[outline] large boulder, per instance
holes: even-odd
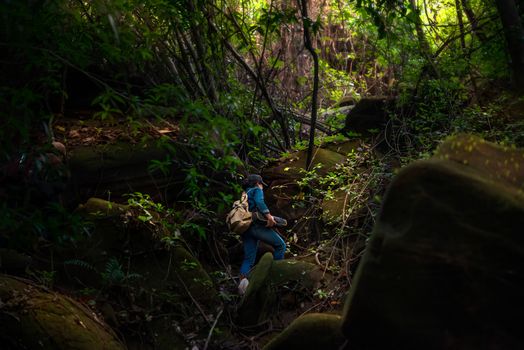
[[[297,349],[306,350],[329,349],[338,349],[347,341],[341,331],[341,324],[342,320],[340,315],[315,313],[311,313],[300,317],[295,320],[282,332],[268,343],[263,350],[278,350]]]
[[[161,230],[160,215],[152,210],[147,211],[153,218],[148,222],[142,222],[136,219],[142,213],[132,206],[107,201],[97,198],[90,198],[86,203],[79,206],[77,212],[93,224],[91,236],[85,238],[81,241],[82,251],[87,250],[82,257],[86,264],[74,263],[73,256],[78,256],[77,249],[65,253],[71,255],[65,265],[68,273],[85,284],[96,287],[108,281],[102,281],[102,273],[112,259],[127,261],[127,267],[130,273],[138,277],[146,290],[174,290],[181,300],[188,300],[192,298],[206,307],[215,307],[219,302],[214,283],[199,261],[185,248],[180,244],[166,246],[162,239],[168,237],[169,233]],[[182,242],[181,238],[177,241]]]
[[[60,278],[67,278],[68,283],[80,284],[84,288],[96,288],[104,291],[95,300],[98,306],[103,304],[101,310],[107,320],[118,326],[130,349],[149,349],[156,348],[183,349],[188,346],[182,328],[184,315],[191,315],[195,323],[207,321],[210,314],[214,314],[221,303],[218,293],[213,281],[198,259],[190,251],[190,246],[186,244],[181,236],[175,237],[160,223],[161,215],[149,209],[152,218],[144,222],[138,218],[145,213],[135,206],[115,203],[96,198],[91,198],[79,207],[76,212],[92,224],[90,237],[85,237],[78,241],[76,247],[54,253],[55,260],[59,267],[64,260],[64,273],[60,273]]]
[[[77,198],[82,199],[92,197],[117,198],[127,193],[138,192],[147,193],[156,198],[166,200],[179,192],[183,188],[182,184],[185,176],[181,171],[175,169],[176,162],[166,149],[152,145],[146,145],[122,143],[80,147],[72,150],[69,161],[73,191]],[[166,163],[163,169],[151,167],[153,159]]]
[[[307,155],[307,150],[300,150],[302,151],[297,151],[279,160],[279,162],[275,165],[266,169],[263,174],[267,178],[299,179],[303,177]],[[312,167],[319,166],[318,173],[324,175],[333,169],[336,165],[344,162],[346,158],[346,155],[335,151],[323,148],[315,148],[312,161]]]
[[[308,212],[308,207],[301,204],[298,199],[301,195],[302,188],[298,185],[297,181],[302,179],[305,174],[305,166],[307,155],[307,150],[300,150],[280,159],[275,163],[265,169],[262,174],[266,182],[270,182],[270,188],[264,192],[268,201],[272,212],[276,215],[284,217],[289,220],[297,220],[303,218]],[[312,163],[312,167],[319,176],[324,176],[335,169],[337,165],[343,164],[347,159],[347,155],[358,148],[360,145],[360,141],[354,140],[352,141],[347,141],[327,143],[320,148],[315,149]]]
[[[494,145],[474,137],[462,135],[446,141],[431,160],[417,162],[402,170],[389,187],[366,252],[356,274],[344,312],[343,330],[351,349],[518,349],[524,347],[524,336],[520,326],[524,320],[524,264],[524,239],[522,235],[524,224],[524,204],[523,185],[524,151]]]
[[[266,253],[260,260],[252,272],[250,278],[250,283],[245,295],[239,308],[239,319],[241,324],[246,325],[256,325],[276,315],[279,305],[281,312],[285,309],[300,313],[300,305],[303,300],[300,300],[300,296],[311,295],[320,285],[325,277],[321,268],[313,264],[307,262],[295,260],[282,260],[274,261],[271,253]]]
[[[126,349],[110,328],[99,319],[96,314],[74,300],[63,295],[49,291],[30,282],[5,275],[0,275],[0,326],[2,330],[0,336],[1,348],[6,349],[81,349],[85,350],[98,349],[113,350]]]
[[[524,151],[513,147],[503,146],[488,142],[477,136],[464,134],[460,134],[449,138],[438,148],[435,154],[435,158],[443,160],[448,160],[465,165],[479,173],[482,173],[485,177],[502,185],[508,186],[520,191],[524,190]]]
[[[351,133],[357,133],[366,136],[384,130],[388,119],[388,112],[392,111],[395,105],[395,99],[391,97],[379,96],[361,98],[356,104],[347,114],[344,127],[342,131],[351,136]]]

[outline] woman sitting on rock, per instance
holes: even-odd
[[[288,223],[282,218],[272,216],[264,200],[263,185],[267,186],[260,175],[254,174],[250,174],[245,180],[244,185],[248,198],[249,209],[253,214],[253,221],[251,225],[248,229],[242,236],[244,248],[244,258],[240,270],[240,275],[239,293],[244,294],[249,283],[247,278],[251,269],[255,262],[259,241],[262,241],[272,246],[275,249],[273,255],[275,260],[280,260],[284,258],[284,254],[286,250],[286,245],[284,241],[276,231],[270,228],[276,226],[284,226]]]

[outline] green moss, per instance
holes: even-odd
[[[489,177],[489,172],[453,161],[431,160],[415,163],[402,170],[389,187],[384,203],[365,254],[359,266],[345,306],[343,326],[344,334],[356,348],[378,348],[429,349],[522,348],[524,338],[512,320],[521,317],[524,271],[521,263],[524,258],[522,228],[524,224],[524,196],[506,182],[496,182]]]
[[[451,137],[441,144],[435,153],[435,158],[445,160],[453,161],[468,166],[489,178],[496,179],[502,184],[509,186],[514,186],[522,188],[522,182],[524,182],[524,150],[501,146],[484,140],[477,136],[464,134],[460,134]]]
[[[280,160],[278,165],[274,167],[265,170],[265,174],[269,174],[273,178],[300,178],[306,162],[307,155],[307,151],[303,150],[294,153],[287,157]],[[324,175],[331,171],[336,165],[344,162],[346,158],[345,155],[323,148],[318,148],[314,150],[314,155],[312,163],[313,167],[319,164],[322,165],[317,172],[321,175]]]
[[[329,199],[324,198],[321,205],[323,210],[322,215],[323,219],[328,222],[334,219],[341,218],[347,208],[348,204],[348,196],[346,191],[339,190],[334,193],[333,198]]]
[[[251,273],[249,279],[250,283],[245,295],[245,299],[249,299],[250,296],[254,294],[259,290],[263,288],[269,275],[271,268],[273,264],[273,257],[271,253],[265,253],[259,261]]]
[[[299,349],[303,350],[330,349],[338,349],[343,345],[346,340],[341,331],[341,317],[338,315],[313,313],[302,316],[295,320],[281,333],[263,348],[265,350],[276,350]]]
[[[217,305],[219,301],[217,292],[214,285],[213,281],[197,259],[190,254],[187,250],[180,246],[178,246],[172,250],[172,260],[174,271],[174,276],[170,276],[171,280],[174,280],[180,293],[184,295],[189,292],[197,301],[208,307],[213,307]]]
[[[298,290],[313,290],[322,279],[323,275],[319,268],[313,264],[301,261],[293,260],[285,260],[273,261],[273,257],[271,253],[266,253],[251,273],[249,287],[239,308],[239,318],[241,323],[245,325],[252,325],[257,324],[267,319],[275,312],[281,292],[280,288],[285,285],[291,284]]]
[[[123,214],[129,209],[129,205],[124,205],[108,201],[98,198],[89,198],[85,204],[81,204],[78,208],[77,211],[86,215],[92,218],[104,218],[111,217]]]
[[[0,313],[0,326],[2,330],[0,340],[5,348],[50,349],[100,349],[113,350],[125,348],[108,326],[98,319],[94,313],[75,301],[65,296],[51,292],[21,280],[0,274],[0,297],[2,301],[2,313]]]
[[[322,146],[324,148],[331,151],[338,153],[342,155],[346,155],[357,149],[360,145],[362,141],[356,140],[349,140],[351,141],[335,142],[326,144]]]
[[[299,283],[303,288],[310,289],[316,287],[322,278],[322,272],[320,268],[312,263],[296,260],[287,260],[274,261],[268,277],[268,282],[275,286],[279,286],[289,282]]]
[[[250,283],[239,307],[239,311],[238,311],[240,323],[244,325],[252,325],[257,324],[266,319],[271,311],[271,305],[274,305],[276,300],[276,296],[267,280],[273,263],[273,257],[271,253],[265,253],[262,257],[251,273],[249,279]]]
[[[145,145],[125,143],[80,147],[76,148],[71,152],[71,156],[69,162],[71,167],[75,169],[82,169],[88,173],[97,172],[104,169],[107,170],[118,171],[118,169],[127,168],[131,165],[142,164],[148,164],[151,159],[165,159],[167,152],[161,148]]]

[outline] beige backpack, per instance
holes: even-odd
[[[248,229],[252,222],[252,214],[249,210],[247,193],[243,192],[240,200],[235,201],[232,209],[229,213],[226,218],[226,223],[230,231],[238,234],[242,234]]]

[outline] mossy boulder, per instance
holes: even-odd
[[[86,203],[78,206],[76,213],[83,217],[90,225],[90,236],[82,239],[83,245],[93,247],[89,252],[90,255],[107,255],[111,253],[120,253],[125,250],[132,252],[143,252],[157,247],[161,245],[160,241],[165,233],[159,223],[160,219],[160,215],[152,209],[147,210],[147,214],[152,216],[150,220],[142,221],[139,217],[145,215],[143,210],[126,204],[122,204],[98,198],[89,198]]]
[[[129,224],[130,218],[133,215],[129,206],[124,204],[108,201],[98,198],[89,198],[85,204],[80,204],[75,213],[79,215],[88,223],[89,235],[80,238],[78,246],[63,250],[64,258],[74,259],[79,258],[87,261],[92,265],[102,271],[109,257],[119,256],[125,250],[132,250],[133,245],[138,248],[135,251],[141,251],[151,247],[153,243],[151,232]],[[91,280],[93,276],[93,269],[87,269],[84,274],[80,274],[82,281],[84,277]],[[77,264],[68,264],[67,269],[74,269],[69,272],[77,275],[76,270]]]
[[[519,191],[524,190],[524,150],[507,146],[503,146],[488,142],[479,137],[472,135],[461,134],[448,138],[436,151],[435,158],[443,160],[448,160],[462,164],[473,169],[487,178],[502,185],[513,187]]]
[[[307,155],[307,150],[301,150],[279,160],[276,165],[265,170],[263,174],[265,179],[274,179],[278,178],[283,179],[297,179],[301,178],[305,167]],[[322,166],[316,171],[320,174],[326,174],[335,167],[336,164],[344,163],[346,155],[324,148],[316,148],[313,154],[312,167],[317,165]]]
[[[153,145],[120,143],[76,148],[72,150],[69,162],[71,173],[71,180],[76,198],[102,197],[106,198],[109,194],[114,198],[120,197],[124,194],[135,192],[147,193],[156,198],[167,200],[169,196],[176,194],[182,187],[184,175],[175,169],[173,160],[166,171],[153,171],[150,167],[152,160],[161,160],[172,159],[167,150]]]
[[[270,187],[265,192],[266,198],[270,205],[272,212],[276,215],[284,217],[289,220],[297,220],[304,217],[308,211],[308,207],[300,205],[298,198],[302,195],[300,186],[297,184],[297,180],[303,178],[307,154],[307,150],[300,150],[280,159],[274,164],[263,171],[262,175],[266,182],[270,183]],[[348,154],[359,147],[361,141],[355,140],[345,141],[327,143],[320,148],[314,149],[313,166],[321,165],[315,170],[321,177],[334,170],[337,165],[345,162]]]
[[[97,198],[91,198],[84,204],[76,210],[93,224],[91,236],[83,239],[81,243],[82,260],[87,264],[69,263],[65,265],[68,273],[85,284],[99,288],[104,283],[100,271],[104,271],[110,259],[115,258],[120,261],[127,261],[129,273],[139,276],[140,280],[147,290],[165,290],[174,291],[183,300],[193,298],[204,306],[214,307],[218,302],[217,292],[211,279],[198,260],[186,249],[180,245],[168,248],[161,240],[163,232],[158,232],[152,228],[157,226],[131,219],[137,216],[136,210],[130,206],[107,201]],[[68,252],[70,260],[79,255],[78,251]],[[150,210],[153,220],[158,220],[157,214]]]
[[[341,329],[341,325],[342,319],[340,315],[314,313],[299,317],[295,320],[283,331],[266,345],[263,350],[276,350],[299,349],[303,350],[332,349],[339,349],[345,343],[346,339],[343,335]]]
[[[302,295],[313,294],[314,289],[319,286],[324,277],[322,270],[317,266],[307,262],[295,260],[284,260],[274,261],[271,253],[266,253],[260,260],[252,272],[249,279],[250,283],[245,295],[239,308],[239,319],[242,325],[254,325],[262,322],[274,315],[279,305],[283,305],[288,308],[296,308],[300,302],[296,297],[298,293]],[[292,295],[286,295],[286,290],[297,292]]]
[[[349,205],[350,198],[348,192],[340,190],[333,193],[332,197],[323,199],[321,204],[322,208],[322,218],[327,222],[342,218],[345,213],[347,215],[346,211]]]
[[[129,209],[129,205],[121,204],[117,203],[98,198],[89,198],[85,204],[80,204],[77,211],[82,213],[92,218],[106,218],[118,216],[123,214]]]
[[[388,111],[393,110],[395,103],[395,99],[383,96],[373,96],[360,99],[352,109],[348,112],[343,130],[346,133],[357,133],[366,136],[368,136],[384,129],[388,120]]]
[[[469,136],[460,136],[449,140],[441,146],[434,159],[417,162],[403,169],[390,185],[366,252],[356,274],[344,312],[343,331],[352,349],[515,349],[524,347],[524,336],[520,328],[524,316],[524,266],[522,262],[524,258],[524,195],[522,194],[518,161],[524,157],[521,150],[505,149]]]
[[[193,300],[197,302],[203,307],[210,310],[220,304],[217,291],[212,280],[199,261],[188,250],[181,246],[177,246],[170,249],[160,250],[131,259],[130,268],[141,276],[144,286],[149,290],[170,291],[179,297],[180,302],[188,302],[192,306]]]
[[[181,246],[172,249],[175,276],[168,276],[173,282],[173,286],[179,290],[182,290],[191,295],[196,300],[204,306],[210,309],[214,308],[220,305],[220,302],[216,288],[211,278],[200,262],[191,253]]]
[[[110,328],[101,321],[92,311],[70,298],[34,285],[30,282],[5,275],[0,275],[0,326],[2,330],[0,337],[2,348],[9,349],[83,349],[87,350],[96,349],[116,350],[125,348]]]

